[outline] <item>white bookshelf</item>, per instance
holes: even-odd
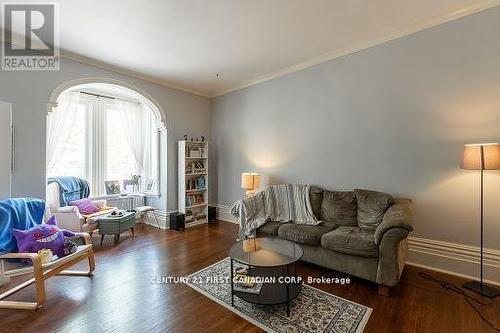
[[[186,214],[186,227],[200,224],[208,222],[208,191],[209,187],[208,178],[208,142],[184,141],[178,141],[178,147],[179,189],[178,208],[179,212]]]

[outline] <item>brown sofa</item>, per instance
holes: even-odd
[[[295,242],[301,245],[304,250],[303,260],[309,262],[375,282],[379,285],[379,294],[388,295],[390,287],[397,285],[404,267],[407,251],[407,237],[409,232],[413,230],[412,223],[412,201],[408,199],[393,199],[390,195],[380,192],[357,189],[353,191],[330,191],[312,187],[310,193],[312,209],[317,219],[323,221],[319,226],[302,225],[269,221],[257,230],[257,235],[261,237],[277,237]]]

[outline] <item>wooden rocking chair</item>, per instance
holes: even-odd
[[[0,308],[13,309],[20,309],[35,310],[43,305],[45,301],[45,280],[55,275],[78,276],[91,276],[95,268],[94,255],[90,235],[86,233],[78,233],[77,236],[84,239],[84,245],[79,246],[76,252],[69,255],[46,264],[42,264],[40,256],[35,253],[7,253],[0,256],[0,277],[5,277],[9,278],[15,276],[27,274],[33,274],[34,277],[16,286],[0,295]],[[36,302],[3,301],[5,298],[35,283],[36,295]],[[89,271],[66,270],[83,260],[88,260]],[[33,266],[28,266],[21,264],[13,264],[6,259],[31,259]]]

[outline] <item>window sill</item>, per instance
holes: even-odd
[[[127,194],[127,195],[114,194],[110,195],[92,196],[89,197],[90,200],[98,200],[119,199],[124,199],[140,197],[155,198],[160,198],[161,194],[157,192],[144,192],[140,193],[132,193],[131,195]]]
[[[161,194],[158,192],[145,192],[142,194],[148,198],[160,198]]]

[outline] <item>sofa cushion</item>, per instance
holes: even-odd
[[[338,228],[325,234],[321,238],[321,246],[324,248],[335,252],[366,257],[378,257],[378,247],[374,241],[374,231],[363,230],[363,229],[357,227],[343,226],[339,226]]]
[[[357,226],[356,216],[357,212],[356,200],[354,192],[350,191],[329,191],[325,190],[323,193],[323,200],[321,206],[320,220],[324,221],[333,222],[338,225],[353,226]]]
[[[386,210],[393,202],[393,198],[388,194],[380,192],[366,190],[354,189],[357,205],[357,224],[361,229],[374,231],[380,223],[381,223]]]
[[[320,219],[321,211],[321,207],[323,199],[323,190],[317,187],[311,187],[309,196],[312,209],[314,214],[317,219]]]
[[[257,234],[259,235],[278,236],[278,230],[284,223],[281,222],[269,221],[257,229]]]
[[[281,226],[278,230],[278,237],[289,240],[300,244],[315,245],[319,245],[321,240],[321,236],[326,233],[332,230],[332,226],[319,225],[315,226],[307,225],[301,225],[290,223]]]

